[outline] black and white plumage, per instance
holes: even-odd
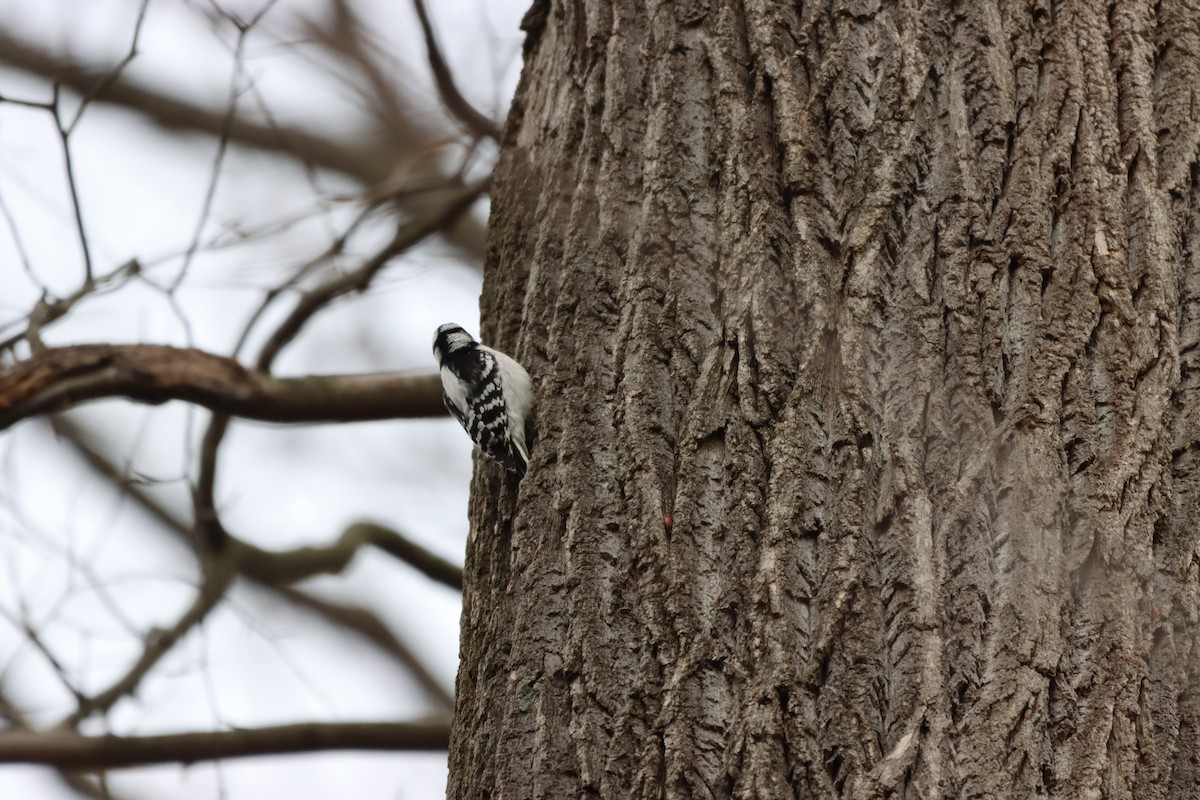
[[[525,369],[509,356],[479,343],[458,324],[448,323],[438,327],[433,344],[433,352],[439,363],[445,406],[460,423],[481,451],[521,477],[526,474],[533,437],[533,392],[531,378]]]

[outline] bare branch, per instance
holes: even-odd
[[[454,695],[444,687],[432,672],[410,648],[398,637],[378,615],[369,609],[350,604],[342,604],[295,588],[282,586],[272,588],[286,599],[303,609],[321,617],[323,621],[339,629],[347,629],[358,634],[406,667],[429,696],[438,702],[449,711],[453,711]]]
[[[409,540],[393,529],[371,522],[358,522],[348,527],[334,544],[322,547],[307,547],[284,551],[268,551],[243,543],[238,546],[237,564],[240,571],[258,582],[273,585],[293,583],[319,575],[342,572],[364,545],[374,546],[407,563],[428,577],[460,592],[462,588],[462,570]]]
[[[86,401],[118,396],[153,405],[176,399],[200,405],[222,414],[275,423],[343,422],[444,416],[437,374],[378,373],[280,378],[248,369],[233,359],[198,350],[156,345],[85,345],[44,349],[0,373],[0,430],[32,416],[60,411]]]
[[[463,578],[462,569],[426,550],[394,530],[376,523],[357,522],[346,531],[357,531],[371,545],[406,563],[429,578],[459,591],[463,589]]]
[[[335,299],[352,292],[365,292],[382,269],[394,258],[465,215],[486,189],[490,181],[484,180],[465,188],[451,201],[435,212],[426,214],[401,227],[390,242],[355,270],[328,280],[302,296],[297,305],[270,337],[260,352],[256,366],[264,372],[268,372],[279,353],[296,337],[311,318]],[[199,543],[211,552],[218,552],[229,538],[217,515],[214,493],[216,481],[218,453],[229,423],[228,415],[217,414],[213,416],[202,440],[198,473],[194,494],[194,514]]]
[[[69,55],[53,54],[0,29],[0,63],[47,78],[98,101],[122,106],[142,114],[165,129],[220,136],[226,125],[225,109],[216,110],[182,101],[176,96],[132,83],[123,76],[113,77],[110,70],[97,70],[73,60]],[[231,142],[269,152],[287,155],[309,164],[347,174],[370,186],[388,181],[398,163],[426,149],[435,136],[410,125],[402,129],[394,123],[378,135],[331,138],[311,131],[255,122],[238,117],[228,124],[228,137]],[[485,248],[485,227],[466,216],[440,232],[477,262],[481,262]],[[408,213],[419,214],[431,203],[430,193],[397,196],[397,202]],[[462,182],[449,174],[439,178],[449,192],[462,188]],[[51,104],[5,98],[1,101],[49,110]],[[436,183],[434,174],[420,177],[419,183],[426,186]],[[428,158],[420,162],[432,170],[435,164]]]
[[[204,631],[205,620],[234,601],[230,590],[244,577],[342,630],[361,634],[410,671],[427,692],[449,710],[454,696],[372,609],[325,599],[297,587],[296,581],[344,570],[364,547],[382,550],[438,582],[461,591],[462,570],[381,524],[356,522],[328,545],[271,552],[225,532],[213,498],[221,436],[230,417],[281,423],[317,423],[443,415],[437,375],[378,374],[280,377],[270,374],[277,356],[305,331],[315,315],[343,297],[370,290],[395,257],[438,233],[462,246],[462,228],[482,229],[470,212],[489,182],[468,183],[437,151],[447,143],[423,130],[398,82],[390,48],[377,46],[374,29],[363,25],[362,54],[378,69],[363,99],[391,84],[396,100],[389,115],[372,116],[371,103],[351,134],[327,138],[276,124],[266,101],[241,70],[242,46],[252,22],[240,29],[230,101],[221,108],[193,106],[131,82],[127,67],[135,58],[149,0],[132,0],[139,14],[125,58],[88,63],[48,46],[26,45],[0,30],[0,65],[8,64],[47,78],[37,99],[11,101],[50,115],[61,143],[77,234],[84,254],[82,283],[58,296],[46,287],[24,315],[0,326],[0,432],[27,418],[47,417],[80,403],[114,396],[152,405],[177,400],[211,409],[213,416],[192,488],[195,516],[173,514],[171,504],[158,505],[158,517],[181,541],[195,545],[203,574],[193,593],[152,628],[128,625],[131,649],[120,673],[75,690],[67,670],[31,622],[21,628],[76,697],[52,729],[37,731],[22,723],[6,733],[0,721],[0,761],[45,764],[69,776],[72,771],[327,749],[444,749],[448,744],[448,719],[402,725],[310,724],[152,736],[83,736],[79,729],[97,734],[85,721],[106,716],[140,694],[179,649]],[[267,345],[258,353],[226,356],[194,349],[152,345],[44,347],[42,329],[105,289],[140,281],[166,294],[185,327],[189,324],[173,291],[202,247],[227,146],[257,147],[282,159],[300,158],[318,197],[326,196],[317,169],[340,169],[371,184],[360,194],[340,195],[332,203],[357,202],[365,208],[360,219],[384,205],[400,221],[392,241],[346,266],[340,256],[356,220],[311,270],[334,261],[329,273],[312,275],[302,267],[263,302],[283,301],[248,340]],[[177,280],[153,280],[135,260],[111,272],[90,250],[80,198],[88,187],[77,185],[79,149],[72,132],[92,102],[120,103],[171,129],[202,134],[218,147],[200,217],[183,253]],[[424,4],[416,0],[439,93],[447,109],[476,136],[471,148],[499,135],[498,128],[460,95],[437,44]],[[105,465],[97,453],[86,453],[93,465],[148,509],[158,501],[132,466]],[[194,458],[194,410],[188,410],[184,444],[189,465]],[[104,774],[96,785],[81,779],[81,790],[108,796]],[[237,99],[247,91],[261,106],[261,115]],[[243,26],[240,19],[213,3],[214,14]],[[263,236],[231,226],[229,239]],[[461,142],[464,133],[454,124],[450,138]],[[323,149],[316,160],[302,148]],[[331,213],[330,236],[341,217]],[[471,255],[483,253],[481,234]],[[29,262],[18,239],[17,252]]]
[[[171,285],[172,291],[182,283],[199,248],[204,229],[211,214],[217,189],[224,167],[230,141],[231,128],[236,117],[244,76],[244,55],[248,36],[255,27],[274,6],[278,0],[269,0],[249,21],[243,22],[233,14],[227,17],[238,30],[236,44],[232,55],[234,67],[230,79],[228,101],[217,137],[218,141],[199,217],[181,266]]]
[[[91,737],[58,730],[44,732],[18,731],[0,733],[0,763],[36,763],[67,769],[109,769],[177,762],[182,763],[253,756],[335,750],[435,751],[448,749],[450,726],[448,718],[421,722],[304,723],[259,728],[135,737],[109,735]]]
[[[427,215],[399,229],[393,239],[372,257],[353,271],[334,277],[305,294],[287,318],[272,335],[264,346],[258,360],[259,369],[267,370],[281,350],[297,336],[307,321],[316,313],[337,298],[350,293],[366,291],[375,277],[393,258],[418,244],[467,212],[488,187],[488,181],[482,181],[466,188],[455,198],[438,212]]]
[[[442,687],[431,671],[378,616],[366,609],[319,598],[286,584],[260,582],[253,572],[245,571],[240,574],[265,589],[275,592],[302,609],[319,617],[328,624],[345,627],[355,632],[408,669],[432,698],[449,709],[453,708],[453,696]],[[139,486],[131,485],[116,466],[102,453],[87,430],[65,417],[51,418],[56,432],[72,444],[87,464],[128,495],[179,539],[190,539],[192,531],[185,523]],[[403,559],[427,575],[448,585],[454,580],[461,586],[461,571],[455,565],[447,565],[445,579],[435,576],[413,556]],[[231,537],[236,549],[246,552],[252,546]]]
[[[123,494],[127,494],[137,505],[167,529],[177,535],[178,539],[189,545],[190,528],[186,522],[167,508],[141,486],[137,485],[100,450],[99,438],[86,426],[64,415],[51,415],[48,420],[55,434],[68,442],[83,461],[102,478]]]
[[[76,304],[101,292],[108,291],[119,287],[129,280],[139,275],[141,271],[140,263],[134,259],[93,280],[87,280],[74,292],[65,298],[53,299],[45,292],[28,316],[26,329],[0,342],[0,351],[7,350],[23,340],[27,340],[34,351],[44,348],[40,335],[42,328],[65,316]]]
[[[6,619],[26,637],[32,647],[39,652],[52,669],[63,688],[78,701],[83,700],[83,695],[77,687],[68,670],[54,652],[46,643],[38,631],[29,620],[28,612],[22,600],[20,604],[20,616],[13,615],[4,609],[0,609],[0,616]]]
[[[203,582],[193,603],[169,629],[153,629],[146,637],[142,654],[126,673],[97,695],[80,701],[76,710],[65,719],[60,727],[72,728],[91,715],[106,712],[122,698],[134,694],[144,678],[183,637],[203,621],[224,597],[235,576],[229,562],[215,561],[210,563]]]
[[[109,70],[97,70],[75,61],[68,55],[49,53],[0,29],[0,63],[45,77],[86,95],[101,86],[94,96],[95,101],[119,105],[140,113],[166,129],[219,135],[225,123],[225,109],[215,110],[192,104],[171,95],[133,84],[121,78],[111,78]],[[387,178],[390,160],[381,149],[364,147],[362,142],[345,142],[298,130],[281,130],[238,118],[229,128],[230,139],[247,146],[268,151],[282,151],[308,162],[349,175],[371,184]],[[6,102],[18,102],[34,108],[50,108],[49,104],[42,104],[6,98]]]
[[[485,137],[499,142],[500,130],[495,123],[472,106],[457,88],[450,70],[441,53],[423,0],[412,0],[419,19],[426,45],[429,63],[434,76],[439,95],[444,105],[469,131],[478,137]]]
[[[399,78],[398,63],[377,43],[372,26],[362,24],[357,13],[346,0],[330,0],[327,10],[317,19],[302,13],[297,17],[304,39],[317,43],[324,52],[333,56],[330,73],[348,72],[344,78],[346,88],[360,96],[364,110],[389,130],[409,131],[413,128],[411,103],[407,99]],[[423,137],[426,144],[435,136]]]
[[[121,800],[125,795],[112,794],[103,783],[103,778],[96,780],[89,779],[84,773],[63,767],[57,770],[59,777],[64,784],[82,797],[92,798],[92,800]],[[22,713],[9,699],[4,693],[0,690],[0,717],[8,721],[11,729],[29,731],[32,726]],[[8,732],[0,733],[1,737]]]

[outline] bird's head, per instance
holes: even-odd
[[[454,323],[447,323],[442,325],[437,329],[433,343],[433,353],[440,363],[448,356],[458,351],[477,344],[476,340],[460,326]]]

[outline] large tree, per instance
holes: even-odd
[[[473,492],[450,794],[455,798],[674,797],[1200,797],[1197,529],[1200,477],[1196,358],[1200,357],[1200,13],[1184,0],[728,3],[538,2],[528,15],[524,74],[504,132],[495,182],[483,305],[484,337],[522,359],[538,384],[538,438],[529,475],[518,485],[493,466],[479,467]]]

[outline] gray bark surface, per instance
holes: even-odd
[[[474,485],[449,796],[456,798],[1200,798],[1200,655],[1197,644],[1200,459],[1200,8],[1183,0],[1090,2],[619,2],[537,3],[527,18],[526,62],[496,171],[483,307],[484,339],[521,359],[537,383],[539,439],[522,485],[481,464]]]

